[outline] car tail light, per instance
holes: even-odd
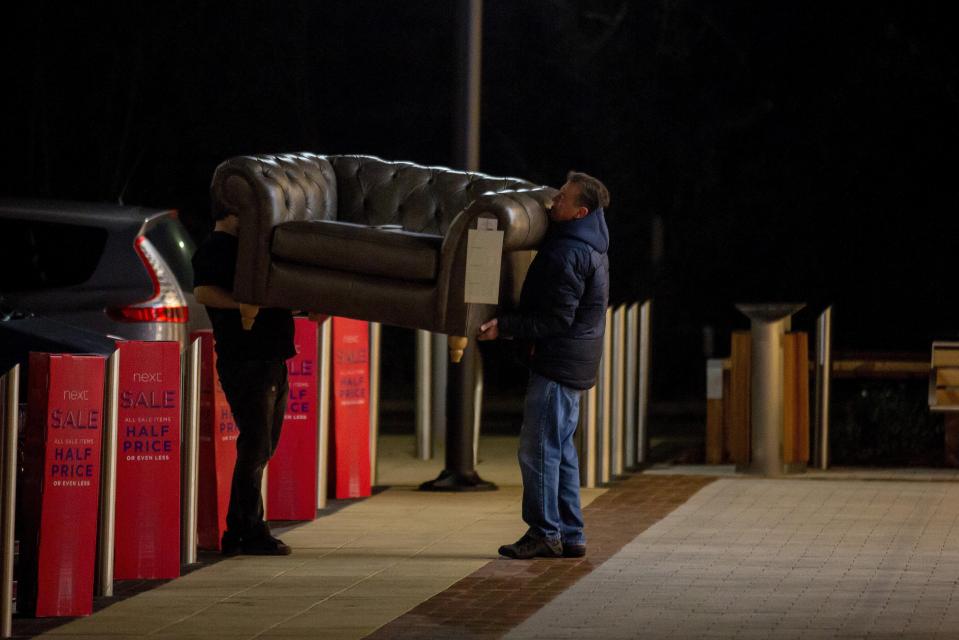
[[[189,310],[184,296],[172,272],[166,262],[151,242],[145,236],[138,236],[134,244],[134,248],[145,266],[153,284],[153,296],[144,302],[123,307],[115,307],[108,309],[109,316],[116,320],[128,322],[155,322],[186,323],[189,318]]]

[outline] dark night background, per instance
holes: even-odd
[[[810,304],[793,325],[809,331],[824,305],[833,303],[835,349],[928,353],[931,339],[957,337],[955,250],[957,199],[954,158],[959,147],[959,70],[952,5],[933,3],[803,3],[684,0],[647,1],[486,0],[485,9],[481,171],[559,185],[570,167],[596,174],[610,187],[614,303],[654,297],[654,400],[661,403],[703,398],[704,355],[726,355],[729,330],[748,326],[731,304],[746,300],[801,300]],[[307,150],[323,153],[360,153],[454,167],[453,128],[456,81],[455,3],[447,0],[196,2],[32,2],[4,20],[3,100],[5,111],[0,194],[115,201],[177,209],[198,240],[209,226],[207,188],[215,165],[234,154]],[[509,375],[488,385],[515,384]]]

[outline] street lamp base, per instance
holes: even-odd
[[[466,492],[479,491],[490,491],[497,490],[497,486],[493,483],[481,479],[474,469],[464,473],[444,469],[436,479],[422,483],[419,488],[422,491]]]

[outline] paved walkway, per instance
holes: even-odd
[[[691,500],[636,538],[608,561],[547,605],[506,637],[526,638],[958,638],[959,626],[959,483],[830,481],[741,479],[716,481],[699,492]]]
[[[484,438],[480,474],[501,484],[501,491],[475,494],[431,494],[414,491],[415,484],[438,473],[442,460],[414,461],[409,439],[381,438],[380,482],[393,488],[284,533],[296,552],[287,558],[236,557],[216,563],[47,632],[55,638],[264,638],[594,638],[959,638],[959,483],[938,474],[812,474],[800,479],[770,480],[738,477],[728,470],[683,468],[680,476],[661,469],[619,480],[606,490],[584,491],[590,552],[586,559],[511,561],[496,558],[496,546],[521,535],[519,478],[515,463],[515,438]]]
[[[497,545],[517,539],[525,528],[519,516],[521,495],[519,473],[515,462],[516,438],[487,438],[483,444],[478,472],[501,485],[500,491],[463,494],[425,493],[414,490],[418,483],[436,476],[442,468],[442,452],[432,461],[419,461],[412,457],[412,438],[380,438],[379,482],[392,488],[281,534],[294,549],[293,556],[272,558],[242,556],[219,561],[161,586],[109,606],[89,617],[75,620],[45,633],[55,638],[201,638],[205,639],[362,638],[459,581],[496,558]],[[605,491],[601,489],[583,492],[585,504]]]

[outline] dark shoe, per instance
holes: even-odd
[[[241,548],[242,540],[240,535],[232,531],[228,530],[223,533],[221,540],[221,554],[224,556],[234,556],[241,553]]]
[[[557,541],[553,542],[543,538],[534,538],[528,534],[520,538],[516,543],[501,546],[498,551],[500,555],[513,559],[529,559],[537,557],[543,557],[550,558],[561,557],[563,553],[563,548],[561,543]]]
[[[248,555],[291,555],[292,549],[280,540],[268,534],[267,535],[244,539],[241,545],[242,553]]]
[[[563,552],[562,554],[564,558],[583,558],[586,554],[586,544],[563,544]]]

